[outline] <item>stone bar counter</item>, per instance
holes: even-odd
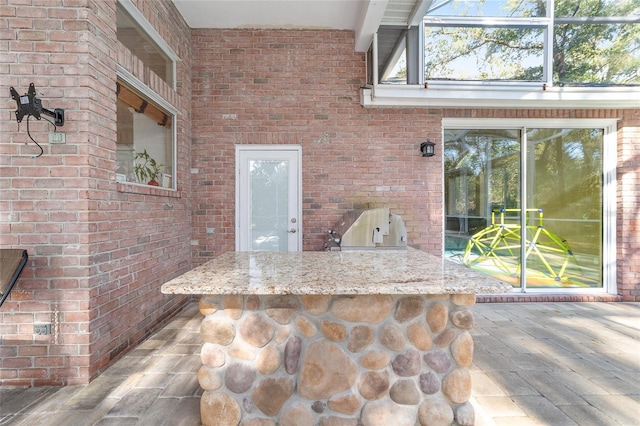
[[[201,398],[201,420],[204,425],[233,425],[250,426],[287,425],[358,426],[473,425],[474,412],[470,402],[471,382],[468,370],[473,358],[473,341],[469,331],[473,325],[472,307],[478,294],[511,292],[511,286],[410,247],[406,250],[277,253],[273,252],[229,252],[162,285],[164,294],[198,294],[200,310],[203,315],[200,331],[203,342],[198,380],[204,392]]]

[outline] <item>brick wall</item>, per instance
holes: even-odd
[[[640,300],[637,215],[639,111],[610,110],[460,110],[415,108],[362,109],[357,90],[364,82],[364,56],[354,52],[354,35],[348,31],[220,30],[189,30],[169,0],[133,2],[179,55],[177,91],[147,73],[115,39],[115,0],[24,0],[16,4],[0,3],[0,91],[7,96],[0,106],[0,246],[27,248],[31,257],[16,288],[0,310],[0,385],[78,384],[87,382],[167,319],[187,301],[183,298],[159,294],[161,283],[216,255],[234,248],[235,144],[299,144],[303,146],[304,250],[321,250],[326,230],[333,227],[344,213],[357,207],[385,205],[404,217],[411,245],[439,255],[442,249],[442,185],[441,118],[446,117],[619,117],[618,220],[618,289],[625,300]],[[115,84],[117,62],[144,81],[182,112],[178,119],[177,192],[115,183],[116,107]],[[29,123],[35,140],[43,142],[44,156],[33,159],[38,150],[26,135],[26,123],[19,124],[12,118],[15,103],[8,98],[9,85],[24,93],[33,81],[46,108],[66,108],[65,145],[48,145],[49,124],[43,121]],[[437,143],[437,157],[421,158],[417,147],[428,138]],[[53,323],[51,336],[35,336],[33,324]],[[216,228],[216,234],[206,234],[206,227]]]
[[[70,2],[59,0],[28,0],[0,5],[0,89],[6,96],[0,107],[0,246],[27,248],[30,258],[20,280],[0,310],[0,385],[84,384],[163,323],[186,302],[186,298],[163,296],[158,289],[163,282],[190,268],[189,169],[190,118],[190,50],[188,29],[170,1],[138,1],[138,7],[184,61],[178,63],[178,91],[162,86],[153,75],[131,66],[134,62],[117,43],[115,0],[81,0]],[[116,66],[117,60],[183,112],[178,119],[178,192],[116,184]],[[26,121],[18,125],[13,115],[16,105],[9,97],[9,86],[14,86],[21,95],[33,81],[45,108],[65,108],[64,144],[48,145],[48,133],[53,127],[44,121],[30,120],[31,135],[44,147],[44,154],[36,159],[37,148],[26,135]],[[37,323],[53,323],[53,335],[34,336],[33,327]]]
[[[362,205],[378,206],[385,205],[403,216],[411,245],[441,256],[443,218],[441,118],[621,118],[618,140],[620,158],[626,158],[619,169],[618,244],[618,290],[625,300],[640,300],[638,292],[637,213],[636,187],[638,180],[633,171],[640,166],[634,142],[638,135],[638,110],[569,110],[394,108],[364,109],[359,105],[358,88],[365,83],[364,55],[354,52],[354,33],[345,31],[225,30],[198,29],[192,31],[194,104],[205,106],[193,110],[193,191],[199,195],[193,206],[193,260],[197,265],[234,247],[235,182],[232,178],[235,168],[235,144],[302,144],[303,172],[303,250],[322,250],[326,230],[333,228],[344,213]],[[436,142],[437,157],[424,158],[419,155],[418,145],[427,138]],[[206,227],[216,228],[216,234],[206,234]]]
[[[640,143],[640,110],[624,111],[623,119],[618,124],[617,195],[617,276],[619,293],[625,301],[640,301],[640,186]]]
[[[442,156],[427,159],[419,156],[419,144],[427,139],[440,140],[439,111],[398,109],[366,110],[360,107],[358,90],[365,82],[365,55],[354,52],[354,33],[349,31],[221,30],[192,30],[194,103],[209,107],[193,108],[193,189],[199,196],[193,207],[193,258],[195,263],[201,263],[215,255],[235,248],[234,193],[235,144],[302,144],[303,196],[303,250],[322,250],[327,230],[334,227],[345,212],[362,205],[390,207],[393,212],[403,216],[411,244],[436,254],[441,252],[442,243],[439,231],[435,232],[442,215]],[[206,234],[205,227],[216,227],[216,234]]]

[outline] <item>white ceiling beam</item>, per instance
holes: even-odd
[[[429,107],[442,108],[447,107],[470,108],[572,108],[576,109],[597,108],[640,108],[640,87],[553,87],[543,90],[543,83],[525,85],[519,84],[497,84],[493,85],[483,84],[464,84],[460,82],[451,82],[451,84],[437,83],[430,83],[427,89],[422,85],[390,85],[380,84],[373,88],[360,88],[360,104],[365,107]]]
[[[427,11],[431,6],[434,0],[417,0],[409,16],[408,23],[407,21],[408,28],[418,25],[421,23]]]
[[[377,32],[385,13],[388,4],[388,0],[368,0],[363,6],[363,11],[361,15],[361,20],[356,29],[355,39],[356,43],[355,48],[356,52],[366,52],[371,44],[373,38],[373,34]]]

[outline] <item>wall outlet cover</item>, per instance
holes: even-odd
[[[65,133],[57,132],[50,132],[49,135],[49,143],[52,144],[65,144],[66,142],[66,137]]]
[[[34,324],[34,334],[39,335],[51,335],[52,333],[51,328],[51,324]]]

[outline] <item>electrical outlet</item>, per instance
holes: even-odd
[[[57,132],[50,132],[49,135],[49,143],[52,144],[65,144],[66,142],[66,137],[65,133]]]
[[[52,333],[51,324],[34,324],[34,334],[39,335],[51,335]]]

